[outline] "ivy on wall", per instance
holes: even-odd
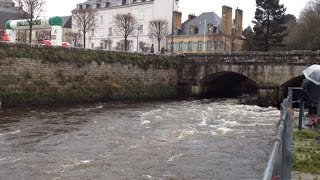
[[[25,44],[15,43],[15,44],[4,42],[0,42],[0,57],[27,58],[43,61],[41,63],[68,62],[76,63],[79,65],[95,62],[100,65],[103,63],[113,63],[130,64],[134,66],[138,66],[139,68],[146,69],[152,68],[157,69],[168,69],[173,68],[174,70],[177,66],[176,56],[165,56],[145,54],[137,53],[121,52],[113,51],[95,50],[79,48],[71,48],[59,47],[36,45]]]

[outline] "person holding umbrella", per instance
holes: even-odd
[[[320,65],[312,65],[303,71],[303,73],[306,79],[304,79],[302,84],[301,86],[304,90],[306,93],[308,97],[307,98],[308,116],[308,122],[305,126],[316,126],[317,124],[318,109],[319,105],[320,91]]]

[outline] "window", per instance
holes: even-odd
[[[113,35],[113,29],[111,28],[109,28],[108,35],[111,36]]]
[[[212,50],[213,49],[212,42],[211,41],[207,41],[207,50]]]
[[[144,20],[144,11],[140,11],[139,16],[139,20]]]
[[[203,42],[202,41],[198,41],[197,46],[197,50],[200,51],[202,50],[202,46]]]
[[[94,47],[94,43],[91,43],[91,49],[94,49],[95,45]]]
[[[219,47],[220,50],[224,50],[224,43],[225,42],[221,41]]]
[[[196,27],[194,29],[194,34],[198,34],[199,33],[199,29],[200,28]]]
[[[174,43],[173,46],[173,50],[176,51],[178,50],[179,44],[178,43]]]
[[[103,23],[103,16],[100,17],[100,22]]]
[[[213,28],[213,33],[219,33],[217,31],[217,27],[215,25]]]
[[[113,21],[113,15],[109,15],[111,16],[108,16],[108,22],[110,25]]]
[[[94,37],[94,29],[91,29],[91,37]]]
[[[179,49],[177,50],[182,51],[183,51],[183,45],[184,43],[183,42],[179,42]]]
[[[190,35],[194,34],[194,27],[190,26],[188,30],[188,34]]]
[[[191,42],[192,41],[188,42],[188,51],[192,51],[192,47],[193,43]]]
[[[208,24],[207,29],[208,34],[212,34],[214,32],[213,25],[212,24]]]
[[[143,25],[140,25],[139,28],[139,33],[142,34],[143,34]]]
[[[104,37],[104,29],[100,29],[100,37]]]

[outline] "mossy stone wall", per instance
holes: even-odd
[[[99,101],[118,100],[147,100],[154,99],[173,98],[177,96],[176,88],[177,84],[176,61],[175,56],[165,56],[147,55],[132,53],[114,52],[56,47],[36,47],[24,44],[16,44],[0,43],[0,98],[3,106],[7,106],[29,104],[33,105],[59,103],[95,102]]]

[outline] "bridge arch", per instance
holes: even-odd
[[[203,98],[233,98],[241,96],[244,94],[256,95],[258,90],[258,84],[253,80],[248,77],[238,73],[230,71],[223,71],[221,72],[212,73],[208,75],[207,75],[198,81],[197,85],[199,90],[198,95]]]
[[[303,81],[303,79],[305,79],[304,75],[301,75],[290,79],[279,86],[279,98],[280,100],[284,98],[288,95],[288,88],[291,87],[300,87]]]

